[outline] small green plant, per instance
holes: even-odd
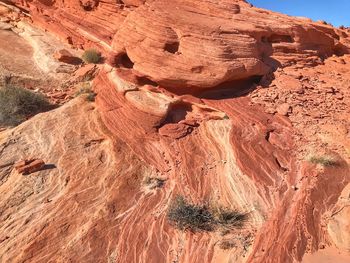
[[[334,166],[338,164],[337,160],[334,157],[326,155],[320,156],[312,155],[307,158],[308,161],[315,164],[320,164],[324,166]]]
[[[86,100],[92,102],[95,100],[96,95],[97,94],[93,92],[91,88],[90,83],[86,82],[84,84],[83,82],[81,86],[78,90],[75,95],[76,97],[82,95],[82,94],[86,94]]]
[[[223,118],[225,120],[226,120],[230,119],[228,115],[226,113]]]
[[[86,50],[85,50],[82,56],[82,59],[85,63],[90,64],[92,63],[95,64],[99,63],[101,60],[101,53],[98,51],[94,49],[88,49]]]
[[[211,231],[217,228],[222,229],[229,229],[241,226],[248,216],[239,212],[235,210],[231,210],[227,208],[212,208],[207,205],[197,205],[189,203],[185,198],[181,196],[177,196],[174,200],[170,207],[168,211],[168,220],[172,222],[175,226],[177,228],[181,230],[189,230],[193,232],[200,231]]]
[[[94,102],[95,101],[96,93],[92,92],[90,93],[88,93],[86,97],[86,100],[90,102]]]
[[[24,121],[28,118],[40,112],[48,110],[50,106],[50,104],[45,98],[42,94],[35,93],[26,89],[17,87],[10,86],[6,86],[0,89],[0,126],[14,126],[19,124]]]

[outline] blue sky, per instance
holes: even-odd
[[[271,10],[290,15],[297,16],[302,16],[311,18],[313,20],[324,20],[336,26],[344,25],[345,26],[350,26],[350,0],[286,0],[247,0],[252,4],[257,7],[259,7]]]

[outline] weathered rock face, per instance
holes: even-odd
[[[349,252],[350,250],[350,219],[349,221],[350,215],[350,202],[349,198],[350,192],[350,184],[346,187],[345,187],[337,203],[332,212],[332,217],[328,224],[328,231],[334,242],[337,246]]]
[[[13,1],[29,10],[34,21],[39,25],[53,31],[69,42],[78,46],[99,45],[111,56],[111,60],[123,67],[133,68],[138,75],[148,77],[162,86],[181,88],[187,87],[210,88],[229,81],[264,75],[279,63],[294,63],[301,61],[305,64],[314,64],[322,58],[335,54],[342,54],[349,51],[350,47],[347,31],[334,29],[330,26],[304,19],[298,19],[254,8],[243,1],[228,0],[222,1],[182,0],[129,1],[75,1]]]
[[[348,250],[348,216],[350,171],[349,166],[349,114],[350,56],[336,57],[349,51],[349,32],[305,19],[298,19],[255,8],[243,1],[188,0],[120,1],[15,1],[17,5],[29,11],[34,24],[43,27],[76,46],[97,46],[103,50],[109,64],[101,65],[93,84],[97,95],[95,104],[78,98],[51,112],[39,115],[14,129],[0,134],[0,261],[31,262],[57,261],[62,262],[286,262],[302,261],[306,254],[334,246],[344,251]],[[249,216],[243,227],[226,232],[215,231],[195,233],[176,230],[166,218],[169,203],[179,194],[196,203],[208,202],[246,212]],[[13,170],[13,164],[30,156],[41,159],[52,168],[25,176]],[[310,149],[336,156],[336,165],[313,164],[305,158]],[[154,178],[164,182],[161,188],[146,184]],[[248,96],[241,96],[254,89]],[[335,252],[334,260],[340,259]]]

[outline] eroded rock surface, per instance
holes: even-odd
[[[349,226],[348,212],[350,172],[349,165],[349,55],[349,31],[301,18],[295,18],[252,7],[244,1],[155,0],[93,1],[14,1],[15,5],[28,12],[35,25],[50,31],[71,45],[84,48],[93,46],[101,49],[106,60],[93,82],[93,89],[97,94],[95,103],[78,98],[55,110],[35,117],[16,128],[0,132],[0,234],[0,261],[31,262],[57,261],[64,262],[289,262],[307,260],[314,262],[331,255],[334,261],[349,259],[347,230]],[[208,202],[237,209],[250,215],[243,227],[226,232],[215,231],[195,233],[176,230],[165,217],[170,203],[179,193],[196,203]],[[12,170],[13,164],[27,156],[35,156],[56,167],[24,177]],[[331,156],[337,161],[330,165],[312,163],[306,156],[312,152]],[[144,183],[155,178],[164,182],[161,187],[148,186]],[[89,72],[91,66],[80,71]]]
[[[203,88],[210,88],[229,81],[264,75],[279,63],[287,64],[300,62],[311,65],[332,54],[341,55],[349,51],[350,45],[348,37],[349,32],[305,19],[298,19],[252,7],[243,1],[236,0],[214,1],[190,0],[173,0],[137,1],[130,3],[111,1],[53,1],[17,1],[12,1],[31,12],[33,21],[40,26],[54,32],[70,43],[79,46],[97,45],[104,49],[114,62],[123,67],[132,68],[140,75],[145,76],[167,87],[186,88],[190,87]],[[86,9],[87,2],[91,8]]]

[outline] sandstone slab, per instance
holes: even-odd
[[[24,160],[17,163],[16,163],[14,167],[17,171],[19,173],[26,175],[36,172],[40,170],[44,167],[45,163],[43,160],[39,159],[27,159],[29,160]]]

